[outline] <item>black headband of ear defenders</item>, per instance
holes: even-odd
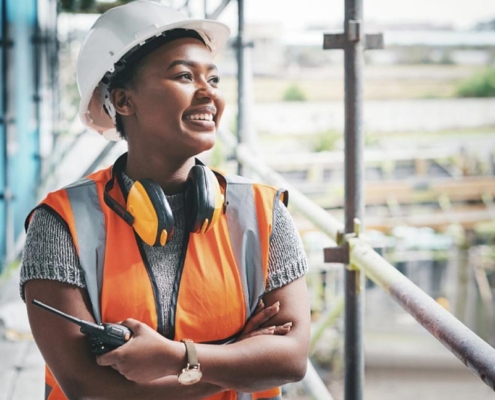
[[[115,65],[115,71],[111,73],[108,71],[102,79],[103,83],[107,84],[112,80],[117,80],[120,73],[125,69],[136,64],[147,55],[161,46],[174,40],[185,38],[192,38],[200,40],[204,44],[206,45],[205,41],[199,34],[199,33],[193,30],[179,28],[163,32],[160,36],[154,36],[146,41],[145,44],[136,46],[127,52]]]

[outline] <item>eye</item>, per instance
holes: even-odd
[[[211,76],[213,77],[210,77],[208,81],[212,86],[217,87],[220,82],[220,77],[216,76]]]
[[[185,80],[192,81],[192,74],[188,72],[184,72],[180,74],[175,77],[179,80]]]

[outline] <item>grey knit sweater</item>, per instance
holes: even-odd
[[[20,290],[21,296],[24,300],[24,283],[33,279],[43,279],[54,280],[74,285],[82,288],[86,287],[84,275],[70,234],[59,220],[43,208],[35,211],[28,229],[22,260],[20,283]],[[299,234],[286,207],[276,207],[273,234],[269,250],[268,280],[266,290],[267,292],[283,286],[304,275],[307,271],[307,261]],[[170,242],[165,247],[152,247],[143,243],[145,252],[157,280],[157,284],[164,316],[163,320],[168,321],[173,285],[176,273],[179,267],[186,232],[185,227],[185,198],[184,193],[171,196],[166,196],[174,216],[174,234]],[[124,174],[124,182],[128,191],[132,185],[133,181]],[[165,335],[169,332],[169,327],[165,326]]]

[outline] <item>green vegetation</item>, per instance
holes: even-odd
[[[286,101],[304,101],[306,100],[306,96],[304,92],[297,84],[293,83],[293,84],[289,86],[286,90],[283,95],[283,100]]]
[[[398,99],[455,98],[459,83],[479,71],[480,66],[464,65],[424,64],[422,65],[366,65],[365,72],[366,80],[363,95],[364,100],[394,100]],[[305,102],[336,101],[343,101],[344,95],[344,85],[343,68],[339,65],[331,64],[320,77],[307,73],[302,73],[296,78],[290,78],[267,76],[254,76],[253,89],[256,104],[267,102],[280,102],[283,98],[289,87],[296,83],[298,87],[304,94]],[[237,101],[237,84],[235,76],[222,76],[221,87],[229,106],[235,106]]]
[[[490,68],[476,74],[469,79],[463,82],[458,86],[457,91],[457,95],[460,97],[495,97],[495,68]]]
[[[312,151],[317,152],[332,151],[336,149],[336,145],[343,137],[343,133],[332,130],[328,130],[317,134],[315,134],[311,144]]]

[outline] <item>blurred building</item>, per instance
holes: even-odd
[[[390,27],[373,24],[367,31],[372,32],[384,32],[385,44],[385,49],[378,52],[366,52],[366,59],[368,63],[377,64],[447,64],[470,65],[487,65],[495,62],[495,31],[491,30],[475,31],[457,31],[447,27],[438,27],[423,25],[402,27],[408,29],[400,29],[396,26]],[[253,69],[254,75],[277,75],[281,73],[289,74],[299,67],[308,68],[327,67],[329,63],[333,64],[342,63],[344,55],[340,52],[322,52],[323,33],[341,30],[337,28],[313,27],[303,30],[285,30],[282,24],[265,23],[247,24],[247,34],[254,47],[252,53]]]
[[[51,150],[52,133],[57,131],[57,118],[58,90],[57,65],[58,61],[56,33],[57,0],[2,0],[0,11],[1,42],[0,51],[1,90],[0,105],[1,114],[0,125],[0,270],[15,256],[16,240],[22,232],[24,219],[31,208],[36,204],[38,183],[41,172],[41,158]]]

